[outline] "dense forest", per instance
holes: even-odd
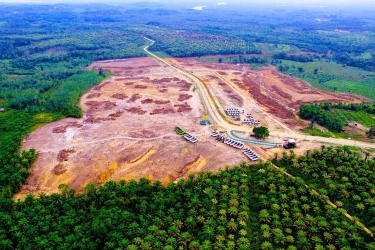
[[[206,172],[164,187],[159,182],[151,183],[146,179],[116,183],[110,182],[101,187],[87,186],[81,195],[65,185],[60,186],[61,194],[29,196],[23,201],[14,201],[10,198],[18,191],[29,175],[28,169],[38,156],[35,150],[19,152],[20,143],[26,135],[42,125],[68,116],[79,117],[83,114],[77,105],[81,95],[109,75],[105,72],[89,72],[86,68],[92,61],[145,56],[143,47],[146,43],[145,36],[157,42],[149,50],[179,57],[221,54],[235,54],[240,63],[268,63],[267,56],[275,62],[287,60],[296,63],[336,62],[343,66],[351,66],[367,70],[360,76],[365,86],[372,86],[371,71],[375,71],[375,19],[372,12],[353,9],[323,9],[274,6],[211,6],[201,11],[193,11],[186,3],[179,6],[148,2],[116,6],[96,4],[88,5],[14,5],[0,4],[0,235],[0,249],[11,249],[203,249],[375,249],[374,238],[364,230],[364,225],[374,232],[373,172],[374,160],[347,148],[325,148],[321,151],[314,150],[299,158],[292,153],[274,162],[298,178],[292,178],[270,163],[262,163],[250,167],[245,164],[214,173]],[[344,122],[325,115],[327,106],[315,104],[301,108],[304,118],[325,122],[339,132]],[[351,110],[374,114],[374,106],[369,104],[329,104],[329,109]],[[323,73],[321,68],[317,68],[316,81],[332,80],[332,75]],[[268,54],[264,57],[248,58],[243,54]],[[353,222],[344,215],[346,209],[354,218]],[[301,75],[306,68],[293,66]],[[327,204],[328,198],[334,202],[335,206]]]
[[[289,176],[269,162],[249,166],[245,163],[216,173],[206,172],[172,183],[164,188],[159,181],[151,184],[149,180],[109,182],[99,188],[89,184],[80,195],[66,185],[60,185],[61,193],[50,195],[40,194],[34,198],[31,194],[23,201],[14,202],[10,200],[2,201],[0,217],[0,245],[1,249],[26,248],[82,249],[285,249],[375,249],[374,238],[364,230],[364,225],[374,231],[374,192],[373,177],[374,160],[364,159],[358,152],[343,148],[325,148],[308,152],[306,156],[296,158],[292,151],[290,155],[285,154],[281,160],[274,161],[299,178]],[[345,210],[357,218],[352,221],[345,217]],[[327,199],[332,199],[336,205],[327,204]]]

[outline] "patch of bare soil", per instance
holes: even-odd
[[[209,80],[208,80],[212,85],[212,81],[213,82],[217,83],[220,87],[222,91],[230,101],[234,102],[234,105],[237,107],[242,107],[244,103],[244,102],[243,98],[236,93],[224,82],[216,76],[212,75],[208,75]],[[216,95],[220,95],[217,91],[216,94]]]
[[[140,89],[147,89],[147,86],[143,85],[136,85],[135,88]]]
[[[174,105],[174,107],[178,107],[177,112],[188,112],[192,110],[191,106],[185,102],[184,104],[178,104]]]
[[[130,137],[137,138],[153,138],[158,136],[156,132],[152,130],[141,130],[139,131],[133,131],[128,133]]]
[[[253,81],[249,78],[245,78],[245,83],[244,81],[245,86],[247,86],[249,90],[249,94],[261,105],[267,108],[268,112],[269,112],[278,117],[282,119],[289,119],[293,118],[293,113],[275,100],[273,99],[268,98],[268,96],[262,93],[261,90],[260,86]]]
[[[88,99],[92,99],[100,97],[101,94],[99,93],[94,93],[87,95],[86,99],[87,98]]]
[[[132,95],[128,101],[128,103],[131,103],[136,101],[137,100],[143,98],[137,93],[133,95]]]
[[[153,103],[155,101],[153,99],[149,98],[145,99],[140,102],[143,104]]]
[[[116,93],[117,94],[112,94],[114,95],[110,96],[116,99],[122,100],[128,98],[128,96],[124,94]]]
[[[139,107],[133,107],[131,108],[125,109],[126,111],[133,114],[142,115],[147,113],[148,112]]]
[[[94,101],[89,101],[85,103],[88,107],[89,105],[89,109],[92,110],[97,109],[103,104],[102,102]]]
[[[85,124],[89,123],[92,124],[96,123],[100,123],[104,121],[108,121],[115,120],[115,116],[105,117],[94,117],[91,116],[87,117],[84,121]]]
[[[112,110],[115,106],[116,108],[117,104],[112,102],[106,102],[104,108],[106,110]]]
[[[60,163],[53,168],[53,173],[56,175],[60,175],[66,172],[67,171],[67,167],[64,164]]]
[[[154,103],[160,105],[167,104],[171,102],[170,100],[164,100],[166,101],[159,100],[155,100]]]
[[[67,161],[69,156],[70,155],[72,155],[70,154],[77,152],[73,149],[68,149],[70,150],[65,149],[63,150],[61,150],[57,157],[57,158],[60,162],[65,161]]]
[[[350,137],[356,140],[360,139],[361,141],[370,142],[375,142],[375,139],[372,139],[367,136],[366,132],[368,132],[369,128],[357,122],[352,122],[343,128],[345,132],[349,134]]]
[[[160,109],[155,109],[149,114],[151,115],[166,114],[171,114],[176,113],[174,109],[170,108],[162,108]]]
[[[272,87],[272,91],[278,93],[278,95],[279,95],[284,98],[289,99],[293,98],[292,97],[291,95],[285,92],[277,86],[275,85],[273,86]]]
[[[178,100],[179,101],[184,101],[189,99],[193,97],[192,95],[184,94],[180,94]]]
[[[67,129],[68,128],[72,127],[73,128],[80,128],[84,125],[81,124],[78,124],[78,122],[69,122],[65,125],[59,126],[52,129],[52,133],[65,133]]]
[[[106,81],[93,88],[93,90],[100,91],[101,91],[102,88],[109,84],[109,83],[110,82]]]
[[[183,91],[189,91],[190,87],[191,89],[192,84],[184,80],[182,80],[176,83],[179,87],[180,89],[178,90]]]
[[[118,111],[115,113],[109,114],[109,117],[119,117],[124,113],[122,111]]]

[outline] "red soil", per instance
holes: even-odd
[[[101,93],[94,93],[90,94],[85,98],[90,99],[96,98],[101,96]]]
[[[178,104],[174,105],[174,107],[178,107],[177,113],[178,112],[180,112],[191,111],[192,109],[188,103],[187,105],[186,101],[184,104]]]
[[[124,98],[128,98],[128,96],[124,94],[123,94],[118,93],[114,94],[110,97],[115,98],[121,100],[126,99]]]
[[[184,94],[180,94],[178,100],[179,101],[184,101],[189,99],[192,98],[192,95]]]
[[[142,98],[139,94],[136,94],[132,95],[128,101],[128,103],[135,102],[137,100]]]
[[[160,109],[156,109],[151,112],[150,115],[165,114],[170,114],[175,113],[175,110],[171,108],[165,109],[166,108],[162,108]]]
[[[131,107],[133,108],[125,109],[125,110],[130,113],[135,114],[142,115],[148,112],[144,110],[139,107]]]
[[[71,127],[80,128],[84,125],[79,124],[76,122],[70,122],[66,125],[53,128],[52,132],[55,133],[65,133],[67,128]]]

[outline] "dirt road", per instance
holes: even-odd
[[[218,113],[216,109],[213,101],[210,97],[206,89],[200,79],[193,74],[176,67],[148,50],[149,46],[151,46],[155,41],[145,37],[151,44],[145,47],[144,51],[161,62],[177,71],[179,73],[192,80],[195,84],[201,95],[202,99],[210,117],[217,125],[226,129],[229,131],[235,130],[239,132],[239,126],[234,126],[226,122]],[[288,132],[284,133],[279,132],[277,133],[272,133],[271,137],[280,138],[294,138],[300,140],[314,141],[333,144],[340,145],[355,146],[363,148],[375,148],[375,144],[363,142],[344,139],[333,138],[329,138],[314,136],[304,135],[292,130],[289,128],[287,128]],[[244,132],[252,132],[252,129],[244,127],[240,129],[240,130]],[[233,85],[229,84],[230,88],[231,86],[238,94],[238,91]],[[278,124],[281,122],[276,120]],[[282,126],[285,127],[285,125]]]

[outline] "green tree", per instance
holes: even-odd
[[[253,132],[257,138],[263,139],[269,136],[269,132],[268,128],[261,126],[259,127],[255,127],[253,130]]]

